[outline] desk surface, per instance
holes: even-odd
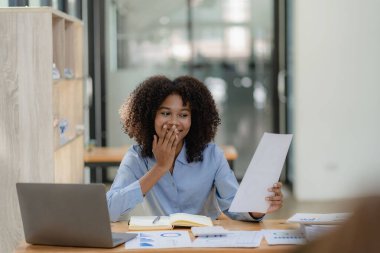
[[[129,147],[130,146],[123,146],[119,147],[94,147],[90,149],[92,150],[85,150],[84,157],[84,162],[87,163],[105,163],[109,162],[120,163],[122,159]],[[222,145],[221,148],[223,149],[226,159],[232,161],[237,159],[238,155],[238,154],[234,146],[228,145]]]
[[[180,248],[170,249],[128,250],[122,245],[112,249],[86,248],[62,247],[31,245],[24,242],[20,246],[16,248],[15,253],[24,253],[51,252],[55,253],[60,252],[80,252],[84,253],[97,252],[132,252],[136,253],[147,252],[257,252],[264,253],[271,252],[275,253],[286,252],[291,252],[297,247],[293,245],[284,245],[268,246],[265,240],[262,240],[260,248]],[[260,223],[245,222],[230,220],[218,220],[213,222],[216,225],[220,225],[229,230],[249,230],[272,229],[293,229],[297,228],[298,224],[288,224],[283,220],[267,220]],[[113,232],[126,232],[128,228],[127,222],[118,222],[116,223],[112,223],[111,226]]]

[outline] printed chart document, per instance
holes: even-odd
[[[129,230],[156,230],[169,229],[173,229],[174,226],[187,227],[213,226],[211,218],[206,216],[200,215],[196,215],[184,213],[176,213],[169,216],[131,216],[129,223]]]
[[[281,172],[293,135],[289,134],[278,134],[264,133],[262,138],[251,161],[237,192],[229,209],[230,212],[257,212],[266,213],[269,207],[269,202],[264,199],[272,194],[267,189],[272,187],[274,183],[278,182]]]
[[[192,247],[192,243],[188,232],[179,230],[169,230],[167,231],[153,231],[139,232],[137,236],[133,239],[125,243],[125,249],[143,249],[166,248],[175,248]]]
[[[194,240],[192,246],[195,247],[259,247],[262,239],[263,235],[261,231],[229,231],[229,233],[225,235],[221,236],[198,237]]]
[[[292,223],[297,223],[313,225],[327,225],[340,224],[346,220],[351,214],[349,213],[329,213],[325,214],[317,213],[297,213],[291,217],[287,220],[287,222]]]
[[[270,245],[274,245],[293,244],[305,244],[306,242],[304,235],[301,230],[263,230],[265,238],[269,246]]]

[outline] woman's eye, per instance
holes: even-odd
[[[161,112],[161,115],[165,116],[169,116],[171,114],[168,112]]]
[[[188,117],[188,114],[180,114],[179,116],[180,118],[184,118]]]

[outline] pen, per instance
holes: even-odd
[[[160,220],[160,216],[156,216],[152,223],[154,224]]]

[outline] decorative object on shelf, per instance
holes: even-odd
[[[67,79],[73,79],[74,77],[74,73],[72,69],[70,68],[65,68],[64,71],[64,77]]]
[[[67,142],[67,137],[65,136],[65,132],[66,132],[68,128],[68,124],[69,125],[67,120],[66,119],[62,119],[59,121],[58,130],[59,128],[60,144],[62,145]]]
[[[80,134],[84,133],[84,131],[85,129],[83,124],[79,124],[75,126],[76,135],[80,135]]]
[[[57,68],[55,63],[53,63],[52,72],[52,76],[53,80],[57,80],[60,79],[60,73],[58,69],[59,68]]]

